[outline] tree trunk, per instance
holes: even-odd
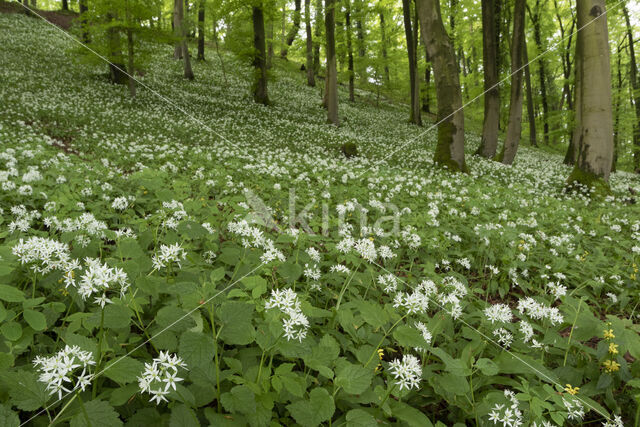
[[[267,59],[266,61],[267,65],[267,69],[271,69],[272,65],[272,62],[274,54],[274,20],[270,18],[269,20],[267,40],[266,39],[267,47]]]
[[[312,87],[315,87],[315,82],[313,60],[313,41],[311,20],[310,11],[310,0],[305,0],[305,16],[306,38],[306,62],[307,84]]]
[[[254,102],[266,105],[271,104],[268,97],[267,84],[266,49],[265,31],[264,24],[264,14],[261,6],[254,6],[252,20],[253,20],[254,40],[254,57],[253,61],[254,71],[254,79],[253,90]]]
[[[191,66],[187,42],[187,29],[185,24],[184,9],[184,5],[183,0],[174,0],[174,9],[176,12],[176,24],[177,32],[180,37],[180,48],[182,57],[184,61],[184,76],[186,79],[193,80],[194,76]]]
[[[574,182],[600,190],[607,188],[613,157],[613,131],[611,81],[607,23],[605,11],[605,0],[577,0],[577,25],[580,30],[577,37],[576,68],[580,68],[580,100],[575,106],[579,119],[576,124],[578,153],[575,167],[568,179],[568,184],[572,186]]]
[[[349,99],[351,102],[355,102],[355,82],[354,61],[353,54],[352,37],[351,14],[351,0],[346,0],[346,8],[345,15],[346,31],[347,41],[348,61],[349,85]]]
[[[339,125],[338,108],[337,75],[335,40],[335,12],[336,0],[325,0],[325,20],[326,42],[327,70],[326,85],[325,89],[326,93],[326,101],[328,122],[335,125]]]
[[[484,88],[485,92],[484,99],[484,114],[483,129],[481,143],[476,153],[486,158],[493,158],[497,152],[500,114],[499,73],[497,58],[498,58],[498,47],[496,43],[497,34],[499,30],[496,19],[496,1],[502,0],[482,0],[483,55]]]
[[[295,0],[295,7],[293,17],[293,26],[290,30],[286,38],[286,42],[281,51],[281,57],[287,59],[288,49],[293,43],[299,31],[301,23],[301,0]]]
[[[528,51],[525,36],[523,51],[525,67],[524,71],[525,79],[525,84],[527,100],[527,108],[529,127],[529,131],[530,143],[532,147],[537,147],[537,143],[536,128],[534,107],[529,62],[528,55]]]
[[[511,48],[511,68],[512,72],[511,81],[511,88],[509,114],[509,119],[506,132],[504,145],[501,153],[498,159],[504,164],[511,165],[515,158],[521,134],[523,101],[523,54],[525,31],[525,0],[516,0],[514,7],[512,43]]]
[[[546,83],[546,65],[544,56],[538,58],[539,68],[539,80],[543,113],[543,139],[545,144],[549,145],[549,129],[548,116],[549,110]],[[534,40],[538,50],[538,54],[542,54],[544,50],[542,42],[541,29],[541,13],[540,0],[536,0],[535,11],[534,15],[528,5],[527,7],[530,17],[534,25]]]
[[[198,9],[198,44],[197,61],[205,61],[205,36],[204,32],[205,16],[205,0],[199,0]]]
[[[390,81],[389,68],[387,58],[388,58],[387,47],[386,26],[384,12],[382,9],[379,14],[381,35],[381,44],[382,54],[384,69],[384,78],[387,83]]]
[[[174,5],[172,15],[172,26],[173,34],[175,39],[174,52],[174,59],[178,60],[183,58],[182,51],[181,38],[182,38],[180,29],[181,25],[181,20],[180,15],[178,11],[178,7],[183,5],[179,4],[179,0],[174,0]]]
[[[618,149],[619,143],[619,132],[620,106],[620,102],[622,87],[621,59],[621,52],[619,48],[616,57],[617,55],[617,88],[615,96],[614,117],[614,132],[613,136],[614,140],[614,148],[612,161],[611,172],[615,172],[617,169]]]
[[[68,11],[69,9],[68,0],[62,0],[62,10]]]
[[[109,68],[110,79],[113,84],[125,84],[128,78],[125,72],[124,59],[122,54],[120,33],[116,27],[109,27],[107,30],[107,36]],[[107,17],[107,21],[112,21],[114,18],[114,14],[108,12]]]
[[[457,64],[452,42],[444,27],[441,14],[439,0],[416,0],[420,20],[422,37],[432,60],[434,70],[438,111],[438,140],[434,158],[435,163],[454,171],[467,171],[464,156],[464,117],[462,109],[462,99]]]
[[[320,39],[322,32],[322,19],[323,13],[322,0],[317,0],[315,6],[314,29],[314,34],[315,38],[314,45],[314,56],[313,69],[316,76],[320,73]]]
[[[424,90],[425,95],[423,101],[422,110],[427,113],[431,113],[430,106],[430,97],[431,75],[431,68],[429,55],[425,45],[425,59],[426,63],[425,72],[425,92]]]
[[[623,2],[622,7],[625,20],[629,45],[630,75],[630,81],[633,92],[633,97],[636,119],[633,126],[633,140],[634,150],[633,154],[634,160],[634,168],[635,172],[640,173],[640,81],[638,78],[638,71],[636,59],[632,28],[629,17],[629,13],[625,4]]]
[[[128,57],[128,84],[131,97],[135,97],[136,93],[136,88],[134,76],[135,72],[134,65],[134,53],[133,32],[130,26],[127,30],[127,35]]]
[[[414,32],[412,28],[411,9],[411,0],[402,0],[403,10],[404,24],[408,55],[410,80],[410,113],[409,122],[421,126],[421,113],[420,102],[419,81],[417,71],[416,56],[414,38]]]
[[[87,25],[87,20],[86,16],[88,11],[87,0],[79,0],[80,20],[80,24],[82,32],[82,40],[85,44],[90,42],[89,35]]]

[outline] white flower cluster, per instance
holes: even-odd
[[[402,361],[395,359],[389,364],[389,368],[396,381],[396,385],[399,385],[401,390],[405,388],[409,389],[418,388],[420,381],[422,378],[422,368],[420,360],[415,356],[408,354],[403,356]]]
[[[567,411],[567,415],[568,419],[573,420],[582,420],[585,414],[584,408],[581,402],[577,398],[573,398],[569,400],[563,398],[563,403]]]
[[[527,297],[519,300],[517,308],[521,314],[525,314],[532,318],[537,320],[548,319],[552,325],[562,324],[563,320],[563,316],[557,307],[547,307],[537,302],[531,297]]]
[[[246,220],[242,220],[237,222],[231,222],[227,225],[229,231],[242,237],[244,247],[258,247],[263,249],[263,254],[260,259],[264,263],[268,263],[276,259],[281,262],[286,261],[286,258],[282,252],[275,247],[273,240],[266,238],[261,230],[255,227],[250,226]]]
[[[180,262],[186,259],[187,253],[181,246],[180,244],[176,243],[171,245],[167,245],[161,244],[159,252],[155,254],[152,258],[152,262],[154,269],[159,270],[166,267],[174,262],[181,268]]]
[[[432,335],[424,323],[420,322],[415,322],[415,326],[421,333],[426,344],[426,347],[430,345],[432,341]],[[422,352],[426,351],[426,349],[422,347],[417,347],[413,349],[417,352]]]
[[[101,294],[93,301],[103,308],[108,303],[113,302],[107,296],[107,292],[119,288],[119,293],[122,298],[129,286],[128,278],[126,274],[123,270],[116,267],[112,268],[105,264],[101,263],[99,259],[91,258],[85,258],[86,268],[77,287],[79,295],[84,300],[95,294]]]
[[[52,239],[41,237],[33,236],[24,241],[22,238],[12,249],[12,253],[20,260],[21,264],[31,264],[31,269],[37,273],[46,274],[54,270],[58,270],[63,271],[72,277],[71,272],[79,267],[76,261],[71,259],[69,249],[67,245]]]
[[[40,212],[36,210],[27,211],[24,205],[19,205],[11,207],[11,213],[14,215],[15,219],[8,224],[8,228],[11,233],[15,232],[17,230],[23,232],[27,232],[31,226],[31,224],[35,219],[39,219],[41,216]]]
[[[126,210],[129,205],[129,201],[127,197],[123,196],[121,196],[114,199],[111,205],[112,208],[116,210],[122,211]]]
[[[624,424],[620,415],[615,415],[613,419],[608,420],[601,425],[604,427],[624,427]]]
[[[382,275],[378,276],[377,280],[380,285],[384,287],[384,293],[391,293],[396,292],[397,288],[397,278],[392,274]]]
[[[53,231],[68,232],[76,232],[81,231],[93,237],[105,238],[105,232],[108,228],[105,222],[97,220],[93,214],[88,212],[86,212],[75,218],[67,218],[61,221],[55,216],[44,218],[44,224]]]
[[[492,324],[496,322],[506,323],[510,323],[512,321],[513,317],[510,307],[508,305],[501,303],[497,303],[485,308],[484,313],[487,318]]]
[[[63,392],[70,392],[77,389],[84,391],[86,386],[90,384],[92,379],[90,368],[95,362],[91,352],[81,350],[78,346],[67,346],[54,355],[49,357],[42,357],[38,356],[34,359],[33,364],[40,372],[39,381],[45,383],[47,391],[51,394],[57,393],[60,400]]]
[[[169,202],[163,202],[163,208],[159,212],[160,215],[166,217],[162,224],[162,226],[172,229],[177,229],[178,224],[184,219],[188,217],[188,215],[184,208],[183,204],[180,201],[173,200]],[[166,213],[164,209],[170,210],[170,215]]]
[[[498,328],[493,331],[493,335],[495,336],[498,343],[503,346],[503,347],[508,349],[511,345],[513,341],[513,336],[509,331],[504,328]]]
[[[145,369],[140,377],[137,378],[140,390],[152,395],[150,401],[159,404],[163,401],[167,402],[166,395],[170,393],[170,388],[176,389],[176,384],[184,379],[177,376],[180,368],[188,369],[182,359],[175,354],[171,355],[167,352],[161,351],[159,357],[153,359],[152,363],[145,363]]]
[[[519,409],[519,403],[513,391],[509,390],[504,390],[504,396],[511,402],[507,405],[503,404],[495,404],[490,413],[489,414],[489,421],[491,421],[495,424],[501,423],[503,427],[518,427],[523,425],[523,419],[521,411]]]
[[[370,262],[374,262],[378,256],[376,248],[374,243],[371,239],[367,238],[362,238],[354,243],[353,247],[355,250],[361,257]]]
[[[288,317],[283,318],[283,324],[284,334],[287,340],[296,339],[301,342],[306,336],[309,325],[307,317],[301,312],[301,304],[296,293],[290,289],[281,290],[272,290],[272,295],[264,307],[267,309],[277,308]]]

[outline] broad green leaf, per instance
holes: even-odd
[[[337,367],[336,372],[335,385],[342,387],[344,391],[350,394],[358,394],[362,393],[370,386],[373,376],[373,372],[371,369],[367,369],[360,365],[355,365],[345,361],[342,361]]]
[[[113,427],[122,426],[122,422],[119,418],[118,414],[108,402],[100,400],[93,400],[88,402],[83,403],[84,411],[79,410],[71,420],[70,427]]]
[[[214,356],[215,343],[210,335],[190,331],[186,331],[180,336],[179,353],[187,365],[189,369],[199,367],[204,369],[208,364],[212,363]]]
[[[200,424],[193,410],[184,404],[178,404],[172,408],[171,413],[169,424],[170,427],[199,427]]]
[[[22,328],[19,323],[14,321],[3,323],[0,327],[0,332],[3,337],[11,341],[17,341],[22,335]]]
[[[252,323],[253,314],[255,309],[253,305],[235,301],[227,301],[219,308],[218,313],[222,322],[220,334],[220,338],[227,344],[232,345],[247,345],[254,341],[255,337],[255,329]]]
[[[374,416],[362,409],[352,409],[347,413],[346,417],[347,423],[345,424],[349,427],[373,427],[378,425],[376,420]]]
[[[255,394],[250,388],[244,385],[240,385],[232,388],[230,392],[222,394],[221,399],[222,404],[227,411],[234,413],[240,413],[246,415],[253,414],[256,410]]]
[[[314,427],[319,425],[323,422],[328,421],[332,416],[335,410],[334,400],[329,394],[327,390],[323,388],[316,388],[311,391],[309,400],[301,400],[288,405],[287,408],[296,422],[305,427]]]
[[[33,411],[44,406],[49,398],[49,394],[45,388],[45,384],[38,381],[35,373],[24,371],[18,372],[9,372],[5,373],[0,376],[4,390],[8,390],[12,404],[18,408],[25,411]]]
[[[140,361],[130,357],[125,356],[113,360],[107,363],[104,370],[104,375],[114,381],[122,385],[131,383],[137,381],[137,377],[141,374],[144,369],[144,364]]]
[[[393,400],[391,403],[393,416],[406,423],[411,427],[433,427],[433,425],[427,416],[419,410],[402,402]]]
[[[475,365],[484,375],[491,376],[498,374],[499,370],[497,365],[491,360],[486,358],[481,358],[476,361]]]
[[[426,347],[426,343],[422,335],[419,330],[413,327],[406,325],[400,325],[394,330],[393,335],[394,339],[402,346],[407,348]]]
[[[21,423],[17,413],[11,410],[10,405],[0,405],[0,426],[7,427],[18,427]]]
[[[40,312],[36,311],[32,309],[25,309],[23,312],[23,316],[28,325],[36,331],[42,331],[46,329],[47,325],[45,316]]]
[[[0,299],[9,302],[21,302],[25,300],[24,292],[15,287],[6,285],[0,285]]]

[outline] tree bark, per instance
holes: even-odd
[[[175,39],[174,52],[174,59],[178,60],[183,58],[182,51],[181,38],[182,38],[180,29],[181,25],[181,20],[180,15],[178,11],[179,4],[179,0],[174,0],[174,3],[172,15],[172,26],[173,34]]]
[[[636,119],[633,126],[633,140],[634,150],[633,154],[634,162],[634,168],[635,172],[640,173],[640,81],[638,78],[638,70],[635,53],[635,49],[633,37],[632,27],[630,22],[629,13],[625,3],[623,3],[622,6],[623,13],[625,20],[629,45],[630,75],[630,83],[633,90],[633,98],[635,109],[635,113]]]
[[[462,99],[458,68],[452,41],[444,27],[441,14],[439,0],[416,0],[420,20],[422,37],[432,60],[435,80],[438,109],[438,140],[433,162],[454,171],[467,171],[464,155],[464,116],[462,110]]]
[[[316,0],[314,22],[314,34],[315,38],[314,45],[314,59],[313,66],[314,72],[316,76],[320,73],[320,39],[322,32],[322,23],[323,9],[322,0]]]
[[[306,43],[306,62],[307,84],[311,87],[315,87],[314,65],[313,63],[314,59],[313,54],[313,41],[311,20],[310,9],[310,0],[305,0],[305,11]]]
[[[346,9],[345,14],[346,32],[347,40],[348,62],[349,84],[349,99],[351,102],[355,102],[355,81],[354,62],[352,40],[351,12],[351,0],[345,0]]]
[[[266,47],[264,20],[264,16],[262,6],[252,6],[253,13],[252,17],[254,36],[254,57],[253,61],[254,71],[253,97],[255,102],[267,105],[271,104],[268,97],[267,82]]]
[[[108,48],[109,72],[111,82],[115,84],[125,84],[128,78],[124,70],[125,70],[124,59],[122,54],[120,33],[116,27],[109,27],[106,32]],[[107,13],[107,21],[112,21],[116,15],[112,13]]]
[[[499,89],[498,48],[496,41],[499,31],[496,19],[496,2],[502,0],[482,0],[483,55],[484,88],[485,92],[484,99],[484,114],[483,129],[481,143],[476,153],[486,158],[493,158],[497,151],[499,127],[500,115],[500,96]]]
[[[69,9],[68,0],[62,0],[62,10],[68,11]]]
[[[617,85],[615,97],[614,116],[614,132],[613,136],[614,140],[614,148],[612,161],[611,172],[615,172],[617,169],[618,149],[619,143],[619,134],[620,126],[619,128],[620,110],[620,102],[622,87],[621,59],[621,52],[619,48],[616,57],[617,55]]]
[[[204,32],[205,16],[205,0],[199,0],[198,9],[198,44],[197,61],[205,61],[205,36]]]
[[[89,43],[90,40],[87,25],[87,20],[86,16],[88,11],[87,0],[79,0],[80,22],[82,33],[82,41],[85,43]]]
[[[325,0],[325,20],[326,42],[327,69],[326,86],[326,101],[328,122],[335,125],[339,125],[338,108],[337,77],[336,51],[335,46],[335,12],[336,0]]]
[[[301,0],[295,0],[295,7],[293,17],[293,25],[286,37],[286,42],[281,51],[281,57],[287,59],[288,49],[293,43],[299,31],[301,23]]]
[[[189,80],[194,80],[194,75],[191,66],[187,40],[187,29],[185,24],[184,11],[184,5],[183,0],[174,0],[174,8],[177,13],[176,24],[177,31],[180,37],[180,49],[182,57],[184,61],[184,77]]]
[[[387,57],[388,59],[387,43],[386,30],[386,26],[384,12],[382,9],[379,14],[381,35],[381,46],[382,54],[384,69],[384,78],[387,83],[390,81],[390,76],[388,62]]]
[[[568,184],[572,186],[574,182],[596,189],[607,188],[613,157],[613,131],[611,81],[607,23],[605,11],[605,0],[577,0],[577,26],[581,29],[578,33],[577,42],[576,68],[580,69],[580,100],[575,106],[578,119],[576,124],[578,153],[575,167],[568,179]]]
[[[421,126],[421,113],[420,102],[419,81],[417,71],[416,56],[414,38],[414,32],[412,27],[411,10],[411,0],[402,0],[404,24],[407,47],[409,67],[410,87],[410,113],[409,122]]]
[[[134,52],[133,33],[132,28],[128,27],[127,30],[127,35],[128,57],[128,82],[130,94],[132,98],[136,96],[136,88],[134,76],[135,71],[134,66]]]
[[[430,97],[431,75],[431,68],[429,55],[425,45],[425,59],[426,63],[425,72],[425,84],[424,97],[423,101],[422,110],[427,113],[431,113],[430,106]]]
[[[523,50],[525,67],[524,71],[525,79],[525,84],[527,100],[527,110],[529,126],[529,133],[530,143],[532,147],[537,147],[536,125],[535,120],[535,115],[531,82],[530,68],[529,66],[528,51],[525,36]]]
[[[511,88],[509,114],[509,119],[506,132],[504,145],[501,153],[498,159],[504,164],[511,165],[515,158],[521,135],[523,98],[523,54],[525,31],[525,0],[516,0],[514,7],[512,43],[511,48],[511,68],[512,72],[511,81]]]

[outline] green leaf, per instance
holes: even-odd
[[[104,309],[104,327],[108,329],[121,329],[128,328],[131,322],[131,318],[133,315],[133,311],[126,306],[114,303],[106,305]]]
[[[257,298],[266,293],[267,289],[267,282],[264,278],[257,276],[250,276],[252,277],[247,277],[241,280],[246,288],[252,291],[252,297]]]
[[[467,376],[471,375],[471,369],[467,367],[461,359],[456,359],[452,357],[446,352],[439,348],[435,347],[431,349],[432,353],[438,357],[444,362],[446,370],[451,373],[458,376]]]
[[[329,394],[327,390],[323,388],[316,388],[311,391],[309,400],[301,400],[288,405],[287,408],[295,420],[304,427],[313,427],[317,426],[321,423],[330,420],[335,410],[335,405],[333,399]]]
[[[187,406],[183,404],[179,404],[174,406],[171,412],[169,423],[169,427],[199,427],[200,424],[194,412]]]
[[[28,325],[36,331],[42,331],[46,329],[47,325],[45,316],[40,312],[36,311],[32,309],[25,309],[23,312],[23,316]]]
[[[402,402],[391,400],[389,401],[392,406],[392,412],[395,417],[413,427],[433,427],[433,425],[427,416],[419,410]]]
[[[22,410],[27,411],[33,411],[45,405],[49,397],[49,395],[45,388],[45,384],[38,381],[35,373],[24,371],[8,372],[3,374],[0,378],[3,384],[3,389],[8,391],[13,405]]]
[[[0,327],[0,332],[3,337],[11,341],[15,341],[19,339],[22,335],[22,328],[19,323],[14,321],[3,323]]]
[[[372,326],[377,329],[387,323],[388,319],[388,315],[387,313],[380,304],[371,302],[363,301],[357,301],[356,306],[360,312],[363,320]]]
[[[104,375],[117,383],[122,385],[131,383],[137,381],[137,377],[141,374],[144,369],[144,363],[130,357],[124,356],[109,362],[104,369]]]
[[[252,343],[255,338],[255,329],[252,323],[252,319],[254,311],[254,305],[235,301],[224,302],[218,311],[222,324],[222,328],[220,332],[220,337],[226,344],[233,345],[246,345]]]
[[[0,425],[4,427],[18,427],[20,424],[20,420],[17,413],[11,410],[10,405],[0,405]]]
[[[402,346],[407,348],[424,347],[427,345],[422,335],[419,330],[410,326],[406,325],[400,325],[394,330],[393,335],[394,339]]]
[[[0,285],[0,299],[9,302],[21,302],[25,300],[24,292],[12,286],[4,285]]]
[[[499,371],[498,367],[492,360],[485,358],[480,358],[475,363],[478,368],[484,375],[489,376],[497,375]]]
[[[207,365],[211,363],[214,357],[214,349],[216,345],[211,336],[200,333],[190,331],[186,331],[180,336],[179,354],[183,359],[189,369],[199,367],[204,369]]]
[[[356,365],[345,361],[339,364],[336,370],[335,384],[343,388],[346,393],[353,394],[361,394],[370,386],[373,376],[373,371],[360,365]]]
[[[122,426],[122,422],[119,418],[118,414],[108,402],[100,400],[93,400],[83,404],[84,410],[80,410],[71,420],[70,427],[111,427]]]
[[[347,413],[346,418],[348,427],[370,427],[377,426],[377,423],[374,417],[363,409],[352,409]]]
[[[221,399],[222,404],[227,411],[234,413],[239,413],[247,415],[254,413],[256,410],[255,394],[250,388],[244,385],[240,385],[232,388],[230,392],[222,394]]]
[[[287,261],[278,267],[277,272],[287,283],[292,283],[296,281],[302,275],[303,269],[298,263],[292,262]]]

